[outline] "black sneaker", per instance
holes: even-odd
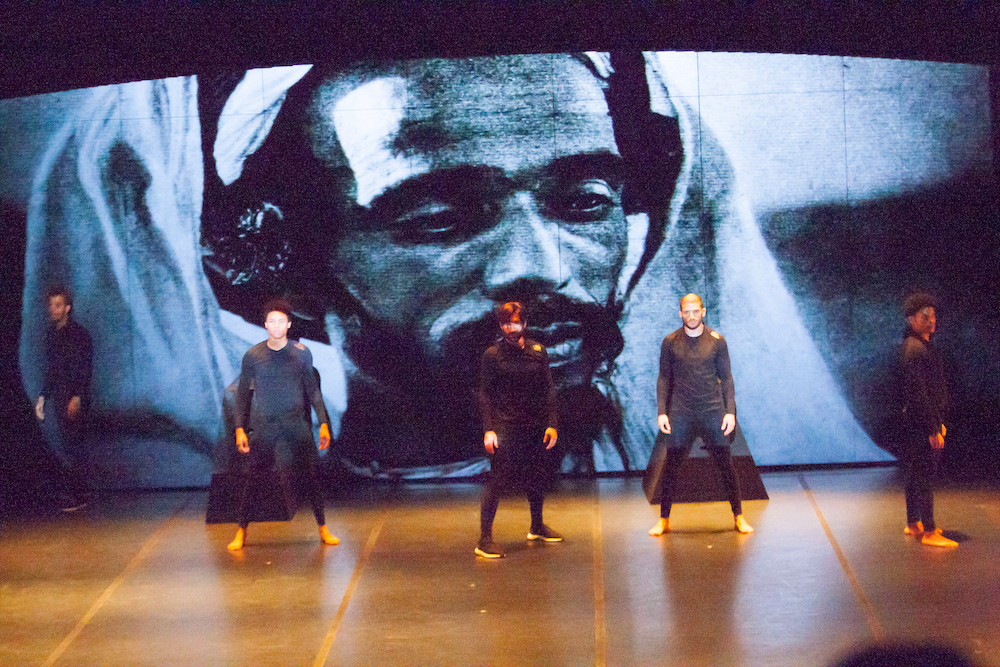
[[[475,550],[475,554],[487,558],[503,558],[505,555],[501,546],[493,541],[491,538],[481,538]]]
[[[537,531],[538,532],[532,531],[527,534],[527,539],[532,541],[535,540],[542,540],[546,542],[559,542],[563,541],[563,537],[557,532],[543,524]]]

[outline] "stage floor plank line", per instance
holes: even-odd
[[[980,510],[992,523],[1000,531],[1000,507],[995,505],[991,505],[986,502],[977,502],[976,505]]]
[[[145,542],[139,550],[122,571],[103,592],[64,639],[53,651],[43,663],[41,667],[50,667],[56,663],[70,645],[124,582],[127,576],[135,570],[152,552],[155,547],[188,504],[191,499],[186,497],[183,502],[173,513]]]
[[[595,659],[594,664],[598,667],[606,667],[606,635],[603,542],[603,532],[600,508],[600,488],[595,486],[593,498],[593,510],[592,519],[593,523],[594,595],[595,653]]]
[[[324,667],[336,637],[336,635],[350,602],[351,597],[359,582],[365,565],[369,558],[381,531],[388,517],[388,511],[385,511],[377,525],[373,528],[365,545],[359,557],[346,591],[318,655],[313,663],[314,667]]]
[[[467,482],[361,486],[327,502],[327,522],[341,544],[322,546],[311,511],[302,510],[289,522],[252,524],[243,551],[227,552],[235,525],[205,525],[206,492],[108,494],[81,511],[38,518],[5,518],[0,525],[0,665],[297,665],[548,665],[829,666],[856,646],[873,642],[872,616],[880,623],[885,640],[933,640],[958,646],[976,665],[1000,667],[1000,577],[996,576],[1000,541],[1000,497],[996,488],[947,486],[935,492],[938,524],[962,543],[954,550],[928,548],[902,534],[906,509],[898,472],[893,469],[764,473],[769,499],[744,502],[744,514],[757,531],[751,535],[736,534],[727,502],[675,504],[669,534],[655,539],[646,534],[659,512],[645,501],[639,478],[561,481],[545,503],[545,521],[567,538],[560,544],[540,544],[525,540],[530,521],[526,498],[502,498],[493,533],[508,553],[505,559],[486,560],[472,554],[479,532],[480,485]]]
[[[905,504],[898,472],[894,470],[882,472],[872,471],[832,471],[825,474],[805,473],[816,499],[883,624],[888,639],[951,641],[966,650],[975,665],[1000,665],[1000,579],[997,575],[997,555],[1000,551],[1000,531],[980,505],[1000,510],[997,490],[958,487],[938,489],[935,493],[935,518],[938,526],[961,543],[954,549],[929,548],[901,532],[905,523]]]
[[[824,516],[807,482],[804,474],[799,474],[799,480],[834,551],[840,563],[844,573],[867,619],[873,638],[879,642],[885,640],[885,632],[876,612],[867,594],[845,555]]]

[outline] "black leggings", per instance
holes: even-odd
[[[705,442],[706,447],[720,473],[728,495],[733,514],[737,515],[742,514],[741,493],[730,451],[733,434],[724,437],[721,428],[723,414],[721,409],[698,413],[680,413],[670,416],[671,433],[668,437],[668,453],[663,474],[660,481],[661,487],[661,499],[660,512],[661,518],[669,518],[673,499],[673,493],[678,472],[681,465],[690,453],[696,438],[700,435]]]
[[[934,450],[930,445],[927,437],[917,428],[907,425],[904,437],[908,438],[900,455],[900,466],[904,479],[904,492],[906,504],[907,522],[911,524],[921,520],[925,531],[934,531],[936,527],[933,508],[933,484],[936,477],[939,454],[940,450]]]
[[[239,528],[247,529],[254,497],[253,488],[259,485],[260,479],[274,466],[275,458],[273,449],[259,446],[252,446],[239,503],[238,516]],[[297,458],[297,466],[304,474],[308,494],[318,527],[325,525],[324,499],[319,480],[319,458],[315,451],[313,442],[307,446],[313,448],[311,452],[303,450]]]
[[[492,538],[492,526],[499,503],[500,495],[500,489],[492,478],[487,481],[483,494],[481,504],[481,537]],[[527,497],[529,502],[531,521],[530,532],[536,533],[540,531],[543,524],[543,511],[544,493],[540,490],[528,490]]]
[[[544,445],[544,426],[503,426],[496,429],[499,447],[490,458],[491,468],[484,489],[481,504],[481,537],[488,538],[492,536],[492,526],[501,496],[515,490],[522,491],[527,495],[531,516],[531,532],[536,533],[541,530],[543,512],[544,492],[551,475],[552,459]]]
[[[62,479],[67,489],[79,500],[83,500],[90,491],[89,479],[91,474],[89,455],[86,441],[85,414],[80,414],[71,420],[67,415],[70,398],[58,396],[46,400],[45,406],[46,418],[50,415],[56,420],[60,440],[68,461],[67,465],[60,465]]]

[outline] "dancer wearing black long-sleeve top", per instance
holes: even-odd
[[[910,325],[905,333],[901,350],[901,393],[903,412],[900,428],[900,446],[899,457],[904,479],[907,519],[905,534],[920,537],[922,543],[929,546],[952,547],[959,543],[943,536],[941,530],[936,528],[933,510],[933,484],[939,456],[944,446],[946,431],[944,420],[948,397],[942,358],[930,341],[930,335],[936,331],[935,301],[929,294],[915,292],[904,301],[904,312]]]
[[[485,352],[482,360],[480,384],[480,403],[484,426],[484,446],[490,457],[490,471],[481,502],[481,537],[474,553],[489,558],[504,557],[503,548],[492,540],[492,526],[501,493],[517,490],[527,494],[532,522],[526,539],[553,542],[562,541],[562,536],[544,524],[542,518],[544,493],[552,463],[547,455],[557,441],[557,398],[545,347],[524,335],[524,321],[521,304],[513,302],[503,305],[497,312],[503,339]]]
[[[235,551],[243,548],[248,528],[251,505],[251,488],[263,468],[271,466],[276,450],[284,446],[304,458],[310,497],[322,542],[331,546],[340,542],[326,527],[322,493],[318,479],[318,459],[312,434],[310,405],[316,412],[320,425],[320,449],[328,448],[330,440],[329,419],[314,370],[310,350],[300,343],[287,341],[287,334],[291,324],[291,309],[285,302],[273,301],[265,305],[265,326],[269,338],[253,347],[244,355],[235,402],[234,416],[237,446],[241,453],[250,457],[239,505],[239,531],[227,549]]]
[[[661,479],[661,518],[648,533],[655,538],[668,532],[673,490],[679,468],[690,452],[695,439],[700,435],[720,472],[729,497],[736,531],[749,534],[754,530],[742,517],[741,493],[731,457],[730,446],[736,423],[735,389],[726,342],[720,334],[706,326],[702,320],[706,312],[700,297],[689,293],[681,299],[680,310],[683,326],[666,337],[661,344],[660,367],[657,383],[658,425],[661,432],[670,436],[666,463]]]

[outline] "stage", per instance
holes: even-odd
[[[895,468],[766,473],[762,477],[771,500],[745,502],[744,514],[757,531],[748,537],[734,533],[727,503],[678,504],[674,508],[671,533],[657,540],[646,535],[659,514],[643,497],[640,479],[562,481],[546,503],[546,522],[566,535],[562,544],[527,543],[528,509],[525,499],[502,500],[494,533],[508,557],[489,561],[472,554],[478,534],[478,484],[370,485],[327,503],[327,523],[342,544],[322,547],[307,505],[289,522],[251,525],[246,549],[234,555],[226,550],[236,525],[204,523],[208,491],[105,495],[78,512],[4,522],[0,534],[0,664],[37,665],[357,665],[608,665],[827,665],[855,646],[879,640],[937,640],[958,646],[978,665],[1000,665],[1000,499],[994,488],[946,488],[936,492],[937,523],[962,544],[954,550],[927,548],[902,534],[905,504]]]

